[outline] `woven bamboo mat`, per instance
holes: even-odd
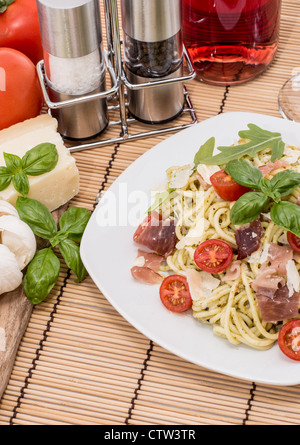
[[[45,302],[34,308],[26,331],[20,344],[11,376],[0,404],[0,425],[18,424],[29,425],[81,425],[139,425],[256,425],[300,424],[300,386],[281,387],[258,384],[224,376],[192,364],[170,353],[141,334],[116,312],[89,277],[80,285],[74,283],[74,277],[63,265],[58,282]],[[283,0],[280,45],[276,59],[267,72],[257,79],[242,86],[225,88],[208,86],[195,81],[189,82],[186,86],[196,110],[199,121],[223,112],[234,111],[250,111],[278,116],[277,95],[281,86],[300,65],[300,5],[298,0]],[[85,152],[74,153],[80,171],[81,183],[80,191],[71,204],[85,207],[92,211],[96,204],[99,192],[106,190],[113,182],[135,159],[168,135],[164,135],[127,143],[111,145]]]

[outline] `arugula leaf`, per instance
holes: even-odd
[[[195,166],[194,169],[196,170],[198,165],[204,163],[202,160],[203,159],[209,158],[213,156],[213,152],[215,147],[215,138],[213,137],[209,139],[200,147],[194,158],[194,162]]]
[[[275,133],[262,129],[254,124],[248,124],[248,130],[240,131],[239,134],[240,137],[249,141],[239,145],[233,146],[222,146],[218,147],[219,153],[214,156],[208,155],[205,152],[204,155],[199,154],[202,163],[208,165],[222,165],[227,163],[232,160],[239,159],[245,156],[249,156],[254,157],[259,152],[267,148],[272,148],[272,152],[271,161],[273,162],[277,159],[281,158],[283,154],[285,144],[282,140],[280,133]]]
[[[57,281],[60,270],[60,262],[50,247],[38,252],[28,266],[24,279],[24,289],[27,299],[33,304],[37,304],[43,301],[51,291]]]
[[[147,213],[149,214],[151,213],[162,205],[162,203],[166,201],[167,200],[174,189],[167,189],[169,190],[164,190],[166,191],[156,193],[154,201],[150,208],[148,209]]]
[[[264,211],[270,200],[269,197],[260,192],[248,192],[241,196],[235,203],[231,209],[230,214],[230,219],[233,225],[242,225],[250,222],[256,219],[260,216],[261,212]]]
[[[252,188],[257,190],[261,190],[259,185],[261,180],[263,176],[260,170],[256,167],[251,164],[248,161],[240,159],[242,160],[235,160],[231,161],[226,165],[225,172],[229,174],[237,183],[246,187]]]

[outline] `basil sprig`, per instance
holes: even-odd
[[[55,145],[51,143],[41,143],[26,152],[22,158],[16,155],[8,153],[3,153],[6,166],[0,166],[0,191],[5,190],[12,182],[14,187],[18,193],[25,197],[29,194],[29,183],[28,176],[37,176],[53,170],[57,164],[58,160],[58,153]]]
[[[219,153],[213,156],[214,142],[213,138],[207,141],[199,150],[196,155],[197,163],[209,165],[223,165],[230,161],[241,158],[245,156],[249,156],[254,157],[259,152],[267,148],[271,148],[272,152],[271,161],[274,162],[282,157],[285,145],[283,141],[280,133],[272,132],[263,129],[254,124],[248,124],[248,130],[243,130],[238,133],[240,138],[245,139],[245,142],[241,144],[233,146],[219,146],[218,149]]]
[[[268,206],[270,199],[262,193],[258,192],[248,192],[241,196],[236,202],[232,208],[230,212],[230,217],[232,224],[237,225],[241,225],[246,224],[258,218],[262,212],[267,211]]]
[[[24,279],[24,288],[26,296],[32,304],[37,304],[41,302],[45,299],[56,282],[60,271],[60,261],[55,253],[55,247],[58,246],[60,252],[67,266],[73,271],[77,278],[76,282],[82,281],[86,275],[86,270],[80,257],[80,242],[84,231],[91,215],[87,209],[74,207],[70,207],[60,218],[58,228],[52,215],[46,206],[37,200],[23,197],[18,197],[16,207],[21,220],[28,224],[34,233],[41,238],[49,240],[51,247],[43,249],[36,254],[28,266]]]
[[[270,180],[265,179],[260,170],[245,160],[235,160],[229,162],[226,166],[225,171],[239,184],[255,190],[244,194],[237,200],[231,209],[230,214],[231,222],[235,225],[241,225],[252,221],[259,217],[261,212],[267,212],[271,207],[270,216],[271,220],[280,227],[295,234],[296,236],[300,237],[300,207],[292,202],[286,201],[282,201],[282,198],[287,196],[296,188],[300,186],[300,173],[290,170],[285,170],[278,173]]]
[[[60,270],[60,261],[51,248],[45,248],[38,252],[28,266],[27,271],[24,277],[24,291],[27,297],[32,304],[38,304],[44,300],[54,286],[58,278]]]

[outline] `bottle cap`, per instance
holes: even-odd
[[[65,58],[75,58],[87,55],[99,48],[102,42],[102,37],[99,4],[98,0],[37,0],[37,4],[39,19],[42,43],[44,50],[54,56]]]
[[[178,33],[181,28],[181,17],[180,0],[121,0],[122,22],[122,26],[125,33],[135,40],[146,42],[155,42],[168,39]]]

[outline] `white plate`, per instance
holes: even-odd
[[[96,285],[120,314],[144,335],[171,352],[189,361],[209,369],[234,377],[261,383],[277,385],[294,385],[300,383],[300,362],[293,361],[283,356],[276,343],[269,351],[257,351],[243,345],[235,346],[213,334],[212,327],[201,323],[192,317],[191,313],[175,314],[165,309],[159,299],[158,286],[142,284],[132,279],[130,269],[137,254],[137,246],[133,243],[132,238],[137,226],[144,217],[150,203],[150,195],[154,187],[166,181],[166,169],[173,165],[182,165],[193,162],[195,153],[208,138],[215,136],[216,146],[229,145],[238,139],[238,131],[247,129],[247,123],[254,123],[266,130],[280,132],[284,141],[293,144],[300,144],[300,124],[278,118],[250,113],[233,112],[219,115],[199,123],[168,138],[141,156],[126,169],[104,195],[93,214],[84,234],[81,245],[81,256],[86,268]],[[141,207],[142,211],[139,215],[135,214]],[[149,201],[143,202],[145,195]]]

